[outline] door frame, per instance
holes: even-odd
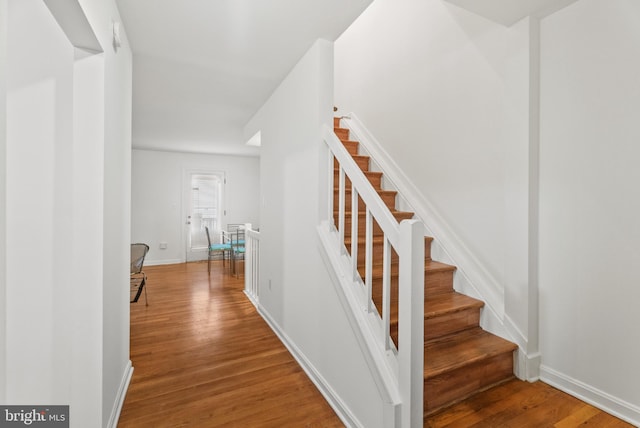
[[[190,209],[190,194],[191,176],[195,174],[210,175],[217,175],[222,177],[222,186],[220,198],[222,207],[221,223],[221,227],[226,224],[226,175],[226,171],[217,169],[195,168],[183,168],[181,188],[181,230],[182,254],[181,258],[183,263],[189,261],[188,256],[189,250],[187,217]]]

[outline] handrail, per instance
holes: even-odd
[[[399,227],[397,222],[391,213],[384,204],[380,196],[373,187],[336,135],[327,127],[324,128],[324,138],[332,153],[337,158],[342,170],[348,171],[347,175],[350,179],[354,188],[358,189],[358,194],[363,200],[365,204],[371,211],[373,216],[384,231],[389,234],[388,238],[393,246],[397,248],[399,241]],[[330,212],[330,219],[334,212]],[[332,173],[329,177],[333,177]],[[333,188],[329,190],[332,192]]]
[[[334,269],[343,271],[337,277],[345,279],[341,284],[345,291],[344,295],[351,299],[354,295],[359,301],[351,303],[355,317],[368,324],[368,328],[362,331],[363,336],[374,332],[372,342],[377,343],[372,352],[382,352],[382,357],[373,359],[390,365],[384,370],[393,372],[392,395],[401,397],[397,412],[392,418],[393,426],[410,427],[422,426],[423,393],[424,331],[424,226],[419,220],[404,220],[399,225],[378,193],[342,143],[329,127],[325,125],[322,136],[330,151],[329,161],[330,165],[329,182],[328,224],[334,224],[334,156],[338,163],[338,231],[333,225],[333,233],[337,235],[340,255],[349,260],[347,269],[334,264]],[[383,297],[381,314],[377,314],[372,299],[372,272],[373,222],[374,218],[383,231],[382,289]],[[390,338],[391,248],[395,249],[399,259],[398,296],[399,326],[397,351]],[[363,200],[365,207],[365,279],[360,278],[358,270],[358,196]],[[345,244],[346,192],[346,177],[351,181],[351,197],[352,245],[350,255],[346,253]],[[360,289],[363,282],[366,288],[364,293],[352,292]]]

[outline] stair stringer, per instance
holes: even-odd
[[[358,141],[362,149],[368,154],[375,165],[372,170],[384,172],[384,187],[398,191],[398,209],[405,211],[412,211],[418,219],[422,221],[428,234],[434,238],[431,249],[433,259],[457,266],[454,278],[454,290],[486,302],[481,314],[480,324],[482,328],[496,335],[516,343],[518,347],[515,358],[515,375],[521,379],[537,380],[540,362],[540,354],[526,355],[527,341],[525,336],[505,313],[504,304],[505,300],[504,289],[448,224],[443,217],[424,196],[370,132],[366,128],[354,112],[341,117],[341,126],[350,130],[351,139]]]
[[[396,357],[383,349],[376,335],[382,328],[380,317],[375,313],[364,311],[358,303],[363,300],[363,296],[358,295],[363,285],[351,277],[351,263],[349,257],[342,251],[338,232],[327,221],[323,221],[317,229],[320,242],[319,251],[326,266],[339,299],[349,322],[352,331],[357,340],[367,366],[382,398],[385,406],[383,410],[385,427],[400,427],[400,422],[402,398],[396,381],[398,374],[398,369]]]

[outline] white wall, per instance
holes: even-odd
[[[537,110],[530,86],[534,52],[531,40],[537,26],[527,18],[508,28],[441,0],[376,0],[335,43],[335,101],[341,115],[354,112],[375,137],[400,170],[415,191],[404,195],[414,205],[408,208],[417,213],[435,239],[432,249],[434,258],[457,265],[455,289],[486,301],[482,322],[485,328],[516,341],[523,351],[518,369],[518,376],[530,377],[525,359],[537,352],[536,325],[537,306],[528,304],[531,283],[529,263],[531,239],[527,227],[533,206],[529,198],[529,185],[537,179],[530,165],[530,146],[534,137],[529,113]]]
[[[39,403],[66,404],[70,399],[70,337],[67,330],[74,320],[69,315],[74,305],[68,300],[72,297],[64,272],[69,273],[72,250],[69,239],[58,240],[61,234],[70,233],[68,206],[72,201],[64,186],[71,185],[69,147],[72,143],[73,73],[74,49],[42,1],[21,1],[9,0],[7,78],[7,174],[6,217],[7,223],[6,244],[9,249],[6,260],[7,304],[5,310],[7,326],[6,350],[7,354],[7,401],[11,403]],[[86,404],[92,407],[101,399],[92,392]],[[61,157],[55,158],[59,149]]]
[[[224,171],[226,178],[224,205],[227,213],[223,220],[223,224],[234,223],[251,223],[256,227],[260,226],[259,215],[260,185],[259,178],[260,171],[259,158],[238,156],[193,154],[187,153],[134,150],[132,161],[132,200],[131,217],[132,242],[143,242],[149,244],[151,249],[144,264],[157,264],[185,262],[185,246],[184,242],[185,220],[183,208],[184,171],[193,170]],[[168,244],[166,249],[159,249],[160,241]]]
[[[6,211],[5,207],[6,195],[6,95],[7,42],[6,44],[7,34],[6,30],[8,21],[8,0],[0,0],[0,236],[6,236]],[[6,259],[6,239],[0,239],[0,311],[4,311],[6,307]],[[0,402],[6,402],[6,346],[0,346],[0,386]],[[0,316],[0,344],[6,344],[6,316]]]
[[[332,91],[332,43],[320,40],[305,55],[246,127],[245,134],[249,136],[260,130],[262,135],[262,145],[260,163],[260,179],[262,203],[260,210],[261,239],[260,254],[260,308],[294,348],[306,366],[315,372],[315,379],[331,389],[334,400],[349,411],[354,420],[366,427],[380,427],[382,422],[382,405],[381,400],[352,333],[319,252],[319,239],[316,229],[326,208],[318,199],[318,191],[326,191],[328,158],[321,137],[321,125],[331,125]]]
[[[640,424],[640,391],[637,381],[640,377],[640,343],[635,332],[640,322],[640,313],[637,307],[640,300],[640,272],[637,268],[640,257],[640,199],[638,195],[640,152],[640,85],[640,3],[620,0],[603,2],[596,0],[582,0],[542,21],[541,96],[542,104],[540,162],[540,260],[541,349],[543,356],[543,378],[589,398],[603,402],[624,416],[634,417],[634,424]]]
[[[103,103],[104,119],[104,149],[102,157],[103,173],[103,258],[102,269],[103,351],[102,386],[103,396],[102,425],[115,424],[126,389],[130,377],[129,344],[129,276],[131,232],[131,171],[132,99],[132,55],[124,26],[120,24],[122,45],[116,52],[112,43],[113,22],[122,22],[114,0],[102,1],[83,0],[81,3],[104,51],[104,99]]]
[[[507,45],[506,28],[440,0],[376,0],[336,42],[336,74],[335,101],[342,115],[354,111],[422,193],[421,197],[429,201],[449,225],[500,284],[505,278],[504,254],[505,233],[504,192],[504,170],[502,128],[504,101],[504,61]]]
[[[9,24],[0,26],[0,40],[7,39],[6,77],[0,72],[3,87],[6,81],[6,131],[0,141],[6,141],[6,192],[1,199],[7,227],[2,246],[8,249],[2,274],[5,296],[2,309],[7,331],[1,344],[6,357],[1,370],[7,375],[3,387],[3,402],[9,404],[69,404],[71,408],[71,426],[105,426],[113,424],[130,369],[128,354],[128,285],[127,272],[129,240],[130,136],[131,52],[123,32],[123,46],[116,55],[111,45],[111,21],[119,19],[114,2],[91,2],[67,3],[87,19],[89,24],[83,28],[97,37],[106,52],[90,54],[74,48],[60,26],[77,23],[72,19],[59,24],[41,0],[8,0],[0,5]],[[0,65],[5,69],[4,59],[0,54]]]

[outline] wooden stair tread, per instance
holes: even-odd
[[[383,195],[392,196],[396,196],[398,192],[393,190],[392,190],[375,189],[378,194]],[[349,194],[349,196],[352,192],[350,186],[346,188],[345,189],[345,194]],[[334,190],[338,190],[338,186],[334,186]]]
[[[348,139],[349,134],[349,130],[348,128],[334,127],[334,132],[339,138],[343,138]]]
[[[382,245],[384,241],[384,236],[376,235],[372,236],[373,245]],[[366,237],[362,236],[358,236],[358,240],[357,241],[359,246],[364,246],[366,243]],[[351,245],[352,241],[351,236],[345,236],[345,246],[349,247]]]
[[[383,173],[378,171],[370,171],[362,170],[365,176],[375,189],[382,189],[382,181]],[[337,192],[339,189],[339,170],[334,168],[334,192]],[[345,186],[346,190],[351,191],[351,181],[347,175],[345,181]]]
[[[432,272],[441,271],[456,270],[456,266],[451,265],[444,263],[426,259],[425,262],[425,270],[428,270]],[[372,238],[373,240],[373,244],[383,244],[384,240],[384,236],[378,236],[374,235]],[[362,245],[366,245],[366,237],[362,236],[358,236],[358,243]],[[345,236],[345,245],[350,245],[352,241],[351,236]],[[425,237],[425,245],[430,244],[434,238],[431,237]]]
[[[353,158],[357,160],[358,159],[370,159],[370,156],[364,155],[352,155]]]
[[[429,259],[430,260],[425,260],[425,274],[431,273],[442,272],[455,271],[457,266],[450,265],[443,263],[434,261]],[[372,276],[374,279],[381,278],[383,269],[381,264],[374,264],[372,267]],[[391,276],[398,276],[398,263],[391,263]],[[380,236],[379,239],[383,239]],[[376,237],[374,237],[375,242]]]
[[[365,175],[380,177],[384,174],[383,173],[379,171],[363,171]],[[334,168],[334,175],[337,175],[339,172],[339,168],[335,167]],[[366,158],[368,156],[362,156],[362,158]]]
[[[412,212],[398,211],[391,211],[391,213],[397,221],[408,219],[412,219],[416,215]],[[358,216],[359,220],[366,218],[366,212],[362,211],[363,210],[358,210]],[[333,214],[336,216],[339,214],[339,210],[335,209]],[[351,217],[350,213],[347,213],[347,221]],[[433,240],[433,238],[429,237],[424,238],[427,239]]]
[[[431,260],[426,260],[425,263],[425,271],[432,272],[449,271],[453,271],[457,269],[456,266],[451,265],[444,263]]]
[[[425,318],[433,318],[456,312],[473,308],[480,308],[484,306],[484,302],[453,291],[449,293],[443,293],[425,296],[425,304],[424,308]]]
[[[354,155],[352,154],[351,156],[358,166],[362,171],[368,171],[369,169],[370,161],[370,157],[365,155]],[[339,165],[337,158],[334,158],[334,171]]]
[[[425,319],[429,319],[444,316],[453,313],[476,308],[478,309],[484,307],[484,302],[467,296],[454,291],[453,292],[436,294],[431,296],[425,295],[424,309]],[[391,325],[397,324],[398,318],[398,309],[397,305],[392,305],[390,313]]]
[[[359,144],[359,142],[354,140],[345,139],[341,139],[342,144],[343,143],[350,144]]]
[[[511,352],[517,349],[516,345],[477,327],[456,333],[425,343],[425,353],[424,378],[428,379],[439,375],[500,354]]]

